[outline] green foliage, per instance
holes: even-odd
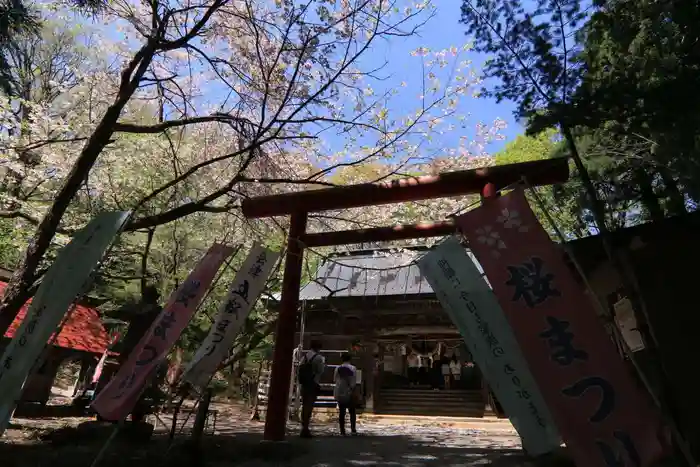
[[[18,227],[17,223],[10,219],[0,219],[0,265],[8,269],[13,269],[20,259],[21,250],[22,246],[26,239],[22,234],[28,235],[30,233]]]
[[[697,2],[672,1],[668,2],[616,0],[608,2],[594,14],[585,29],[584,48],[580,58],[585,67],[582,83],[568,109],[576,108],[580,117],[578,124],[583,131],[604,134],[618,159],[624,159],[623,167],[629,171],[647,172],[662,211],[677,215],[685,211],[684,197],[680,190],[696,200],[700,194],[700,169],[698,163],[698,130],[700,122],[700,97],[695,90],[700,74],[700,52],[697,46],[700,36],[696,26],[700,18]]]
[[[700,77],[700,54],[696,24],[700,18],[697,2],[670,2],[615,0],[588,5],[576,0],[568,2],[464,0],[461,19],[475,39],[475,49],[492,55],[485,72],[496,83],[483,95],[514,101],[517,105],[516,115],[527,120],[529,134],[536,135],[549,128],[558,128],[570,136],[568,145],[557,145],[556,155],[569,156],[575,147],[581,163],[572,173],[571,182],[552,191],[552,205],[565,208],[583,223],[578,232],[585,232],[601,218],[608,228],[615,229],[684,212],[700,194],[700,165],[697,158],[700,99],[694,89]],[[510,161],[532,160],[539,149],[527,147],[543,142],[539,137],[530,140],[524,137],[506,150]]]
[[[463,0],[461,22],[466,25],[468,34],[473,37],[475,50],[487,54],[489,58],[484,69],[485,77],[492,79],[492,87],[484,90],[482,96],[511,101],[517,104],[516,116],[531,123],[544,114],[551,112],[568,101],[571,92],[579,81],[579,68],[574,58],[578,49],[572,38],[586,17],[586,9],[579,0],[561,2],[548,0],[521,1]]]
[[[497,165],[511,164],[551,158],[552,154],[555,150],[557,133],[551,130],[534,136],[520,135],[506,145],[504,149],[494,155],[495,160]]]
[[[531,193],[527,194],[531,205],[542,226],[547,230],[553,240],[559,241],[558,234],[551,224],[549,217],[555,222],[557,228],[565,238],[579,238],[588,234],[588,221],[584,220],[580,207],[580,200],[572,191],[573,183],[562,186],[549,186],[536,188],[537,199]],[[553,131],[547,131],[535,136],[520,135],[494,156],[497,165],[517,163],[546,159],[554,157],[561,157],[561,143],[557,137],[557,133]],[[548,213],[548,218],[544,211]]]

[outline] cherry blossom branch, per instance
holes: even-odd
[[[9,211],[5,210],[0,212],[0,218],[11,219],[22,219],[26,221],[35,226],[41,224],[39,219],[19,210],[13,210]],[[56,232],[67,235],[72,235],[73,231],[68,229],[57,227]]]
[[[118,122],[114,124],[114,132],[123,132],[143,134],[155,134],[163,132],[169,129],[188,125],[212,122],[229,123],[243,123],[247,125],[252,123],[246,119],[218,113],[213,115],[207,116],[193,117],[175,120],[170,120],[151,125],[142,125],[123,122]]]

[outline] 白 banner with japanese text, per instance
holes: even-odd
[[[577,466],[649,466],[665,453],[658,435],[661,431],[660,417],[650,398],[637,385],[596,313],[592,303],[565,263],[562,250],[553,243],[534,215],[521,188],[505,196],[489,200],[484,205],[456,218],[457,224],[469,241],[470,247],[482,266],[508,320],[530,369],[535,378],[564,441],[572,453]]]
[[[219,365],[227,355],[238,333],[264,288],[266,282],[279,257],[278,253],[266,249],[259,245],[255,245],[236,275],[235,279],[231,285],[227,299],[223,302],[218,314],[207,336],[192,360],[184,371],[182,379],[196,387],[202,387],[206,386]]]
[[[231,247],[219,244],[214,244],[178,289],[172,293],[166,305],[131,353],[126,361],[92,403],[92,408],[106,420],[115,421],[123,420],[130,412],[138,400],[146,383],[150,382],[151,374],[157,369],[188,324],[220,267],[233,251]]]
[[[459,330],[475,361],[522,439],[524,449],[532,455],[541,455],[560,447],[561,440],[542,396],[529,370],[507,320],[495,296],[472,260],[456,238],[451,238],[433,249],[418,261],[418,266],[436,294],[443,307]]]
[[[56,259],[44,276],[23,320],[3,354],[0,363],[0,436],[6,428],[27,376],[39,358],[51,335],[55,332],[71,304],[82,291],[92,272],[128,218],[129,212],[104,212],[95,217],[89,224],[74,235],[69,244],[60,250]]]

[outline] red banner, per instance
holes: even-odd
[[[168,303],[116,374],[108,384],[98,395],[91,407],[107,420],[115,421],[122,420],[129,414],[138,400],[146,383],[150,382],[150,377],[162,362],[189,322],[218,270],[226,258],[231,255],[233,248],[215,243],[184,282],[170,297]]]
[[[112,335],[110,340],[93,373],[91,380],[91,384],[97,384],[101,376],[108,356],[110,352],[110,348],[119,340],[120,335],[118,332]]]
[[[577,465],[582,467],[649,466],[664,454],[659,437],[661,421],[649,398],[636,384],[599,319],[591,301],[565,264],[562,252],[551,240],[532,212],[521,189],[502,197],[487,201],[484,205],[457,218],[457,224],[470,242],[470,247],[479,260],[508,319],[530,368],[551,411],[556,424]]]

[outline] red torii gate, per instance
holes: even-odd
[[[290,224],[279,314],[276,332],[264,434],[264,439],[270,441],[284,440],[287,415],[288,393],[291,380],[292,358],[301,279],[304,247],[316,247],[368,242],[446,236],[456,232],[452,221],[317,233],[306,233],[308,213],[456,196],[479,193],[485,198],[497,196],[498,191],[523,179],[533,186],[539,186],[566,182],[569,177],[568,158],[560,158],[445,173],[435,176],[412,177],[384,182],[354,185],[251,198],[243,201],[242,210],[246,219],[290,215]]]

